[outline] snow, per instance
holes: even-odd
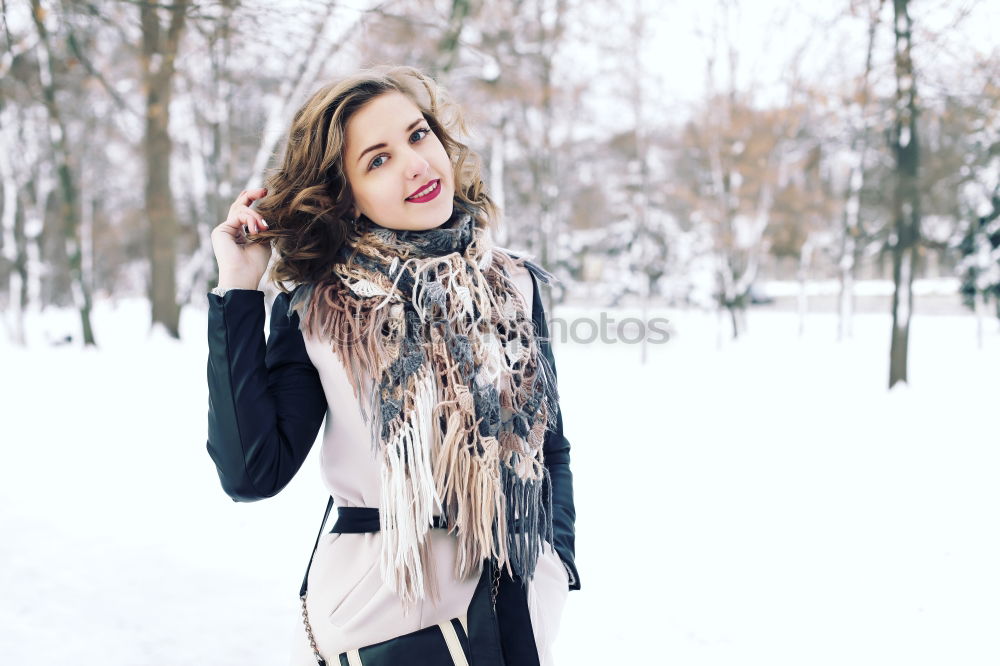
[[[975,317],[923,315],[918,308],[910,328],[910,384],[888,391],[889,314],[855,314],[853,339],[836,344],[836,317],[813,313],[801,339],[795,311],[750,310],[746,336],[717,348],[715,314],[651,309],[648,314],[673,322],[669,343],[649,345],[647,366],[639,365],[639,344],[557,342],[556,353],[575,482],[578,564],[583,590],[570,592],[555,652],[558,665],[620,663],[705,665],[994,664],[1000,661],[1000,537],[997,533],[1000,454],[987,426],[999,390],[1000,330],[990,318],[983,350],[976,349]],[[205,311],[186,307],[181,318],[182,342],[148,332],[146,302],[97,303],[93,316],[100,350],[49,345],[78,324],[74,312],[27,313],[28,350],[0,342],[5,378],[0,391],[6,428],[0,472],[0,650],[5,663],[25,665],[70,661],[81,665],[286,664],[291,641],[302,631],[297,593],[325,504],[315,448],[296,479],[274,499],[238,505],[223,494],[206,448]],[[566,306],[555,313],[564,320],[600,317],[599,310]],[[638,310],[605,311],[619,322]]]

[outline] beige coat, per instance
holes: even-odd
[[[453,577],[457,547],[457,537],[441,529],[430,530],[434,564],[440,598],[436,605],[428,598],[406,616],[399,600],[382,579],[378,565],[381,533],[333,534],[328,532],[336,516],[332,514],[319,543],[309,574],[307,604],[310,621],[319,650],[328,663],[333,663],[339,653],[374,643],[462,615],[467,608],[479,579],[477,574],[460,581]],[[374,444],[343,365],[326,343],[306,335],[306,350],[320,376],[328,406],[320,456],[322,477],[337,506],[379,506],[379,471],[372,453]],[[526,595],[541,666],[552,666],[551,651],[569,589],[568,570],[547,542]],[[291,666],[308,666],[316,664],[302,621],[298,616],[292,642]],[[531,313],[533,294],[531,276],[525,268],[513,276]]]

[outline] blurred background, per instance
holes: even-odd
[[[1000,457],[992,427],[1000,386],[1000,4],[992,0],[845,0],[804,4],[785,0],[477,0],[316,2],[4,0],[0,28],[0,447],[0,652],[9,663],[33,664],[68,658],[84,664],[285,664],[293,641],[303,640],[297,591],[325,502],[315,446],[302,474],[268,502],[237,505],[224,496],[206,450],[205,295],[217,279],[209,235],[242,189],[262,186],[264,169],[275,166],[291,115],[314,89],[360,66],[389,63],[415,65],[434,77],[463,108],[493,196],[504,212],[497,242],[532,255],[560,279],[547,295],[575,476],[580,591],[570,592],[555,652],[558,664],[887,664],[998,664]],[[650,334],[652,319],[668,322],[666,336]]]

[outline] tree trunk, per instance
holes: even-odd
[[[23,346],[26,342],[24,324],[24,313],[27,303],[27,264],[26,241],[24,231],[24,213],[21,205],[16,178],[8,159],[8,148],[11,144],[3,140],[0,145],[0,181],[3,193],[2,228],[2,256],[9,271],[7,278],[8,307],[4,310],[10,315],[5,321],[9,339],[14,345]]]
[[[90,318],[92,305],[90,289],[83,273],[80,231],[80,204],[78,186],[72,165],[65,124],[56,97],[56,88],[51,47],[48,32],[44,22],[46,13],[38,0],[32,0],[32,18],[39,36],[39,71],[44,104],[48,115],[49,131],[56,173],[63,241],[65,245],[71,291],[74,305],[79,311],[84,345],[96,345]]]
[[[167,8],[170,15],[170,23],[166,35],[162,34],[158,5],[143,3],[140,7],[143,40],[142,49],[142,65],[146,95],[145,131],[144,148],[146,167],[145,201],[147,218],[150,226],[149,240],[150,265],[151,269],[149,289],[152,326],[161,325],[171,337],[179,338],[179,306],[177,300],[175,272],[177,228],[171,185],[170,168],[172,145],[169,129],[171,89],[175,68],[175,60],[185,22],[187,0],[180,0]]]
[[[852,336],[853,328],[854,300],[854,276],[857,254],[856,249],[857,245],[853,237],[845,235],[841,251],[841,260],[838,265],[839,271],[838,320],[838,327],[837,340],[841,341]]]
[[[852,153],[857,156],[857,163],[853,165],[847,182],[840,253],[838,265],[840,284],[838,303],[838,341],[852,336],[854,307],[854,278],[859,256],[859,246],[862,236],[861,213],[861,193],[864,185],[870,129],[868,109],[870,96],[870,78],[872,70],[874,45],[884,0],[877,0],[870,7],[867,48],[859,104],[861,115],[861,128],[852,141]]]
[[[631,253],[638,258],[638,270],[642,286],[640,295],[642,326],[646,326],[651,290],[651,263],[657,259],[649,249],[651,241],[650,233],[647,227],[649,203],[649,192],[648,143],[646,136],[644,87],[647,79],[643,76],[641,53],[645,39],[646,16],[641,12],[641,3],[636,3],[635,12],[629,38],[631,46],[631,68],[633,75],[631,93],[634,119],[633,137],[634,147],[633,157],[637,166],[638,181],[632,199],[634,214],[636,222],[636,233],[629,245],[638,241],[638,252]],[[645,366],[648,356],[648,348],[645,331],[641,342],[640,363]]]
[[[504,185],[506,152],[506,139],[507,123],[506,114],[500,118],[499,125],[492,138],[489,173],[490,185],[489,191],[494,202],[502,213],[506,209],[506,197]],[[509,242],[509,226],[504,223],[494,230],[496,241],[500,246],[507,247]]]
[[[918,182],[919,154],[915,76],[911,55],[911,20],[908,14],[908,0],[894,0],[894,10],[896,93],[895,121],[892,133],[892,139],[896,162],[896,174],[893,210],[895,238],[890,240],[893,264],[892,335],[891,342],[889,388],[900,382],[907,382],[908,338],[913,306],[912,284],[916,267],[919,237],[920,205]]]
[[[447,28],[444,35],[437,44],[440,57],[440,74],[447,74],[453,69],[458,60],[460,41],[461,36],[471,9],[469,0],[453,0]]]
[[[745,312],[742,308],[734,304],[728,304],[727,309],[729,313],[732,329],[732,337],[735,341],[744,330],[744,326]]]
[[[982,350],[984,345],[983,326],[984,313],[988,304],[986,293],[979,294],[977,290],[973,295],[973,300],[976,328],[977,348]]]
[[[539,52],[542,91],[541,108],[541,170],[542,178],[539,216],[540,220],[540,236],[539,259],[542,265],[551,271],[553,258],[550,251],[557,229],[558,182],[556,178],[557,166],[556,162],[557,152],[553,147],[553,134],[555,123],[554,97],[555,93],[555,54],[561,43],[566,0],[554,0],[553,6],[548,6],[544,3],[538,3],[538,24],[542,34]],[[555,294],[552,288],[543,292],[546,310],[554,317]],[[547,10],[552,11],[548,19],[545,15]]]
[[[807,239],[800,250],[799,264],[797,271],[797,279],[799,283],[798,304],[798,337],[803,337],[805,330],[805,324],[808,308],[807,280],[812,258],[813,246],[811,239]]]
[[[361,30],[366,17],[377,14],[377,7],[366,13],[359,13],[358,18],[339,33],[340,37],[329,38],[337,13],[338,3],[327,3],[323,14],[312,21],[313,29],[286,69],[287,74],[266,110],[261,138],[248,171],[243,165],[238,168],[239,173],[249,173],[249,177],[241,184],[234,184],[235,165],[233,159],[230,122],[236,85],[231,79],[232,73],[228,61],[233,54],[232,26],[237,3],[230,0],[221,4],[223,14],[215,19],[217,27],[212,48],[219,52],[210,61],[212,78],[218,82],[217,96],[212,101],[207,112],[198,115],[208,127],[211,136],[212,154],[205,158],[207,213],[198,217],[198,247],[180,267],[178,303],[188,304],[196,292],[207,291],[216,280],[216,264],[211,242],[211,230],[225,218],[232,200],[241,189],[255,189],[261,186],[260,177],[272,157],[296,106],[307,93],[312,83],[321,78],[336,54],[349,43],[347,37]]]

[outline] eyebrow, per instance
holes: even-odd
[[[365,155],[369,152],[387,147],[387,143],[382,143],[376,144],[366,149],[359,155],[358,162],[360,162]],[[418,125],[426,120],[422,117],[412,123],[406,128],[406,132],[410,132]]]

